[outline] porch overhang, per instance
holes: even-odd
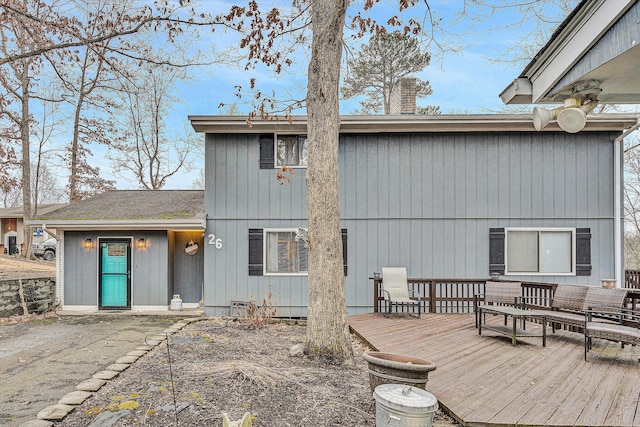
[[[573,68],[601,39],[606,32],[635,4],[637,0],[583,0],[558,28],[549,41],[525,68],[519,77],[503,90],[499,96],[505,104],[539,104],[560,103],[570,95],[575,84],[584,81],[594,80],[600,82],[602,91],[598,97],[599,103],[637,103],[640,92],[640,80],[637,70],[640,65],[640,49],[634,41],[625,52],[584,74],[573,76],[569,79],[565,78]]]
[[[206,218],[194,218],[185,220],[155,220],[151,219],[141,220],[106,220],[98,222],[91,220],[48,221],[36,220],[26,221],[26,225],[41,226],[58,230],[70,231],[91,230],[101,231],[106,230],[160,230],[183,231],[202,231],[206,229]]]

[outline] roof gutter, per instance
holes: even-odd
[[[43,229],[70,230],[86,230],[90,228],[92,230],[180,230],[184,231],[189,230],[202,230],[206,229],[206,218],[188,218],[190,219],[172,220],[153,219],[151,220],[53,220],[49,221],[43,220],[33,220],[25,221],[25,225],[42,225]]]
[[[624,277],[624,268],[623,249],[624,245],[623,226],[623,216],[624,206],[622,205],[623,187],[623,160],[622,156],[623,148],[623,140],[631,133],[640,128],[640,118],[637,118],[635,124],[614,139],[614,266],[615,270],[614,274],[617,287],[623,287]]]
[[[348,115],[340,117],[340,134],[413,133],[460,132],[536,132],[530,114],[479,114],[477,115],[392,115],[358,116]],[[288,120],[253,120],[249,126],[244,116],[189,116],[190,123],[196,132],[211,134],[234,134],[285,133],[307,133],[307,116],[295,116]],[[612,131],[617,132],[627,128],[635,123],[636,115],[617,113],[609,114],[592,115],[583,131]],[[544,131],[564,132],[556,123],[551,123]]]

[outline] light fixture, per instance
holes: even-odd
[[[538,131],[547,126],[549,122],[557,118],[558,113],[564,109],[564,107],[559,107],[552,109],[547,109],[539,107],[535,107],[533,111],[533,120],[534,128]]]
[[[533,120],[534,128],[539,131],[546,126],[553,120],[557,119],[558,125],[565,131],[569,133],[577,133],[585,127],[587,119],[587,115],[593,111],[598,103],[597,99],[583,99],[570,97],[565,100],[563,106],[552,109],[547,109],[539,107],[535,107],[533,111]]]
[[[144,238],[139,238],[137,241],[137,247],[140,249],[144,249],[146,247],[146,243]]]
[[[585,127],[587,119],[587,115],[592,112],[597,105],[597,100],[590,100],[577,107],[565,107],[557,116],[557,120],[560,127],[568,133],[577,133]]]
[[[596,80],[587,80],[573,84],[571,96],[565,99],[562,106],[552,109],[547,109],[539,107],[535,107],[533,111],[533,120],[534,128],[539,131],[546,126],[553,120],[556,119],[560,128],[569,133],[577,133],[585,127],[587,119],[587,115],[591,113],[598,104],[597,96],[603,91],[599,88],[600,82]]]
[[[86,238],[83,243],[85,249],[89,250],[92,249],[92,239],[90,238]]]

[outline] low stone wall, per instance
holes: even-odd
[[[19,294],[19,279],[13,279],[11,280],[0,280],[0,317],[8,317],[14,315],[21,315],[23,312]],[[45,278],[34,278],[22,279],[23,288],[30,285],[34,286],[37,291],[36,295],[37,299],[49,299],[52,301],[49,306],[53,306],[53,302],[55,298],[55,278],[51,277]],[[37,308],[34,303],[28,306],[30,312]]]

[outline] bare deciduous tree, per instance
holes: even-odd
[[[307,211],[309,235],[309,270],[308,274],[309,288],[307,331],[304,346],[306,354],[342,362],[351,361],[352,351],[347,321],[343,271],[338,176],[338,145],[340,124],[338,90],[346,9],[347,3],[342,0],[312,0],[313,37],[308,75],[307,102],[308,123],[307,128],[308,137],[307,200]]]
[[[136,79],[131,78],[124,82],[122,105],[127,108],[125,126],[128,130],[121,140],[111,144],[110,156],[115,174],[122,177],[132,175],[141,188],[157,190],[163,188],[167,180],[180,171],[190,171],[192,167],[192,155],[201,144],[197,135],[185,128],[181,133],[169,129],[165,119],[172,106],[177,100],[171,95],[176,80],[186,80],[185,70],[181,69],[143,64]]]
[[[191,188],[197,190],[204,190],[205,188],[205,170],[203,169],[199,169],[198,174],[194,179],[191,184]]]
[[[401,27],[404,34],[421,35],[434,42],[436,50],[448,49],[435,34],[446,31],[433,11],[428,0],[402,0],[398,2],[398,12],[417,5],[422,5],[424,15],[420,18],[409,17],[404,23],[397,14],[382,21],[373,20],[371,11],[379,2],[366,0],[362,5],[339,0],[293,0],[289,19],[283,19],[283,8],[261,10],[256,2],[250,1],[246,7],[233,6],[229,14],[223,17],[229,27],[243,33],[240,46],[247,51],[248,67],[260,62],[272,67],[277,74],[292,61],[290,55],[294,46],[305,41],[305,37],[301,31],[312,21],[312,38],[306,100],[307,104],[309,157],[307,168],[307,211],[309,226],[309,292],[307,337],[305,341],[305,351],[309,356],[325,357],[340,363],[350,359],[347,342],[347,331],[340,245],[337,156],[339,119],[338,112],[338,93],[344,24],[348,26],[353,37],[386,34],[387,28]],[[472,5],[492,14],[496,7],[514,7],[514,2],[503,0],[465,1],[460,4],[460,20],[467,19],[472,23],[479,18],[467,14]],[[253,114],[268,117],[275,97],[268,97]],[[521,6],[528,15],[523,16],[523,21],[538,11],[535,6],[526,11],[525,7],[535,2],[522,2]],[[347,5],[354,7],[352,16],[346,20]],[[291,37],[292,44],[283,43],[283,37]],[[251,87],[256,84],[252,78]]]
[[[26,221],[32,218],[31,171],[30,142],[31,126],[30,104],[33,88],[33,77],[42,66],[42,58],[25,56],[7,63],[0,68],[0,84],[3,90],[0,94],[0,118],[7,127],[3,134],[5,141],[16,142],[20,150],[20,161],[23,217]],[[43,37],[45,29],[24,27],[19,19],[9,16],[3,15],[0,27],[0,51],[5,57],[17,52],[21,54],[32,51]],[[31,10],[32,15],[39,17],[46,16],[49,10],[41,5],[36,0],[6,1],[5,7],[21,8]],[[24,255],[30,258],[31,250],[32,233],[28,226],[23,229],[23,246],[25,250]],[[3,152],[11,152],[11,148],[3,148]]]
[[[87,157],[92,155],[92,152],[87,148],[83,146],[79,146],[76,155],[77,178],[76,183],[76,196],[78,200],[82,200],[88,198],[106,191],[115,190],[115,181],[106,179],[101,176],[99,168],[91,165],[87,160]],[[67,162],[67,166],[70,167],[70,163],[71,156],[69,153],[72,148],[67,146],[68,154],[62,157]]]
[[[109,96],[113,94],[114,86],[109,84],[118,77],[127,78],[131,62],[137,63],[144,62],[182,67],[201,63],[199,52],[178,42],[192,36],[187,29],[205,25],[215,27],[216,23],[209,19],[207,14],[196,15],[188,0],[178,3],[162,0],[149,4],[135,0],[110,1],[100,0],[91,2],[69,0],[44,3],[37,0],[12,0],[0,3],[0,16],[10,24],[3,26],[4,42],[3,54],[0,58],[0,74],[6,77],[7,71],[23,63],[45,63],[53,69],[64,86],[62,94],[73,109],[73,128],[69,149],[64,151],[69,155],[69,199],[74,202],[81,198],[80,194],[90,194],[96,191],[86,187],[95,181],[99,187],[107,183],[99,178],[99,170],[85,163],[89,144],[111,142],[115,137],[107,132],[113,128],[109,115],[114,109]],[[34,68],[22,67],[33,74]],[[24,191],[29,191],[29,185],[23,185]],[[163,46],[163,50],[154,49],[154,46]],[[14,28],[13,33],[7,35],[10,28]],[[89,175],[79,176],[84,171]],[[29,115],[22,115],[26,121]],[[81,164],[84,155],[85,165]]]
[[[626,146],[624,156],[625,172],[624,195],[625,228],[624,233],[625,268],[632,269],[640,269],[640,153],[639,149],[640,145],[640,137],[636,131],[635,135],[628,137],[625,141]]]

